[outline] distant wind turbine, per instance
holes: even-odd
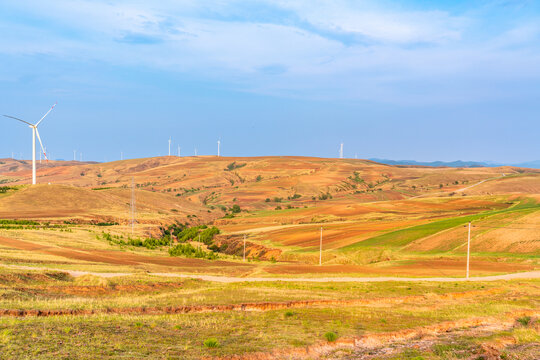
[[[171,156],[171,138],[169,138],[168,143],[168,156]]]
[[[178,154],[177,156],[180,157],[181,155],[180,149],[181,151],[181,149],[179,145],[178,146],[178,150],[177,148]]]
[[[343,141],[340,145],[340,149],[339,154],[340,159],[343,159],[344,155],[343,157],[343,148],[344,146]]]
[[[32,130],[32,184],[36,184],[36,158],[35,154],[36,148],[36,134],[39,141],[44,157],[48,161],[38,130],[38,126],[43,120],[53,109],[56,105],[56,102],[49,110],[36,124],[32,124],[24,120],[8,115],[3,116],[14,119],[22,122],[28,125]]]
[[[217,143],[217,156],[220,157],[220,140],[218,140]]]

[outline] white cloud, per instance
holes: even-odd
[[[18,10],[47,20],[55,26],[36,25],[12,20],[0,25],[0,31],[7,36],[0,37],[0,54],[46,54],[71,61],[103,61],[118,65],[143,66],[178,72],[189,72],[228,83],[233,87],[264,93],[312,97],[340,97],[396,102],[419,96],[462,99],[468,95],[451,90],[457,88],[469,94],[474,91],[475,82],[496,81],[498,77],[518,81],[540,76],[537,64],[540,52],[537,42],[540,29],[535,22],[523,23],[503,32],[478,36],[469,36],[483,31],[470,25],[483,21],[465,16],[455,16],[443,11],[410,11],[387,7],[369,1],[355,2],[342,0],[328,1],[260,1],[266,5],[295,14],[296,21],[265,21],[240,17],[233,20],[227,18],[245,3],[238,1],[226,2],[168,1],[151,4],[147,2],[127,2],[71,1],[64,0],[46,3],[36,2],[31,8],[13,5]],[[448,91],[435,94],[432,88],[445,81],[458,85],[449,87]],[[346,41],[347,36],[354,36],[354,41]],[[228,15],[220,19],[219,14]]]

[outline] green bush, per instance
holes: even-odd
[[[184,256],[190,258],[198,258],[212,260],[219,258],[217,254],[213,252],[206,252],[202,249],[193,247],[191,244],[179,244],[169,250],[169,256]]]
[[[329,342],[333,342],[336,341],[338,337],[336,333],[332,332],[328,332],[324,335],[325,339]]]
[[[516,319],[518,323],[519,323],[523,326],[527,326],[529,325],[531,321],[531,317],[529,316],[524,316],[517,319]]]

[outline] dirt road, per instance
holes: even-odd
[[[298,277],[245,277],[219,276],[195,274],[165,273],[147,273],[148,275],[170,277],[197,279],[208,281],[226,283],[251,282],[350,282],[383,282],[387,281],[410,282],[424,282],[428,281],[435,282],[453,282],[476,281],[492,281],[522,279],[540,279],[540,271],[530,271],[508,274],[478,277],[471,277],[467,279],[463,277],[459,278],[453,277],[425,277],[421,278],[401,277],[318,277],[314,278]],[[36,267],[12,265],[1,265],[5,267],[23,270],[50,271],[60,271],[65,272],[75,277],[86,275],[92,275],[106,278],[132,275],[135,273],[97,272],[92,272],[50,268],[48,267]]]

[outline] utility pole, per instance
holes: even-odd
[[[243,249],[243,261],[247,260],[246,259],[245,254],[246,256],[246,236],[244,233]]]
[[[470,255],[470,249],[471,231],[471,222],[469,222],[468,227],[468,235],[467,254],[467,265],[466,274],[466,278],[469,279],[469,273]]]
[[[320,249],[319,266],[323,265],[322,264],[322,235],[323,229],[321,226],[320,231]]]

